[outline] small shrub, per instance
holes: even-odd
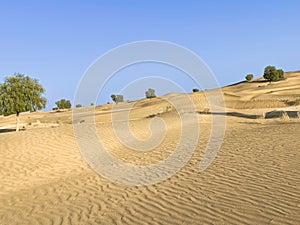
[[[251,81],[253,78],[253,74],[247,74],[245,78],[247,81]]]
[[[156,96],[155,94],[155,90],[150,88],[145,92],[146,98],[152,99],[150,98],[155,98]]]
[[[112,100],[116,103],[123,102],[124,101],[123,96],[124,95],[118,95],[112,94],[111,96]]]
[[[191,91],[195,92],[199,92],[199,89],[195,88]]]

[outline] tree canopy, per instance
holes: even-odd
[[[284,78],[284,71],[281,69],[277,70],[275,66],[267,66],[264,71],[264,73],[263,77],[268,81],[271,83],[272,81],[275,82],[279,80]]]
[[[67,109],[71,108],[71,105],[70,100],[62,99],[60,100],[55,102],[55,103],[59,109]]]
[[[5,78],[4,84],[0,84],[0,115],[6,115],[16,114],[17,118],[16,123],[16,131],[20,130],[19,129],[19,115],[21,112],[32,111],[36,111],[45,108],[47,100],[43,96],[45,90],[42,85],[40,85],[38,80],[29,77],[22,74],[18,73],[13,76]]]
[[[45,90],[42,85],[40,85],[37,79],[33,79],[23,74],[18,73],[13,76],[5,78],[4,84],[0,84],[0,114],[7,115],[15,114],[18,116],[20,112],[32,111],[36,111],[45,108],[47,100],[43,96]]]
[[[123,95],[118,95],[112,94],[111,96],[112,100],[116,103],[123,102],[124,100]]]
[[[247,74],[245,78],[247,81],[251,81],[253,78],[253,74]]]
[[[150,88],[145,92],[146,98],[151,98],[149,99],[154,98],[156,97],[155,92],[155,90]]]
[[[280,79],[284,78],[284,71],[281,69],[279,69],[277,70],[279,78]]]

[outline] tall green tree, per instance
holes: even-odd
[[[0,84],[0,114],[7,115],[16,114],[16,131],[19,131],[19,116],[21,112],[32,111],[36,111],[45,108],[47,100],[43,96],[45,90],[38,80],[29,77],[22,74],[18,73],[13,76],[5,78],[4,84]]]
[[[62,99],[60,100],[55,102],[55,103],[59,109],[67,109],[71,108],[71,104],[70,100]]]

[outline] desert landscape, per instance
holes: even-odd
[[[111,181],[95,172],[85,161],[79,151],[73,131],[72,110],[24,113],[20,114],[21,132],[15,132],[15,115],[0,117],[0,225],[26,224],[30,225],[41,224],[45,225],[128,224],[300,224],[300,135],[300,71],[285,73],[286,79],[269,84],[261,78],[226,86],[221,89],[225,100],[226,110],[216,115],[210,109],[204,92],[197,92],[190,94],[174,93],[167,95],[175,101],[182,95],[188,96],[195,105],[200,133],[195,151],[188,163],[173,176],[166,180],[152,185],[129,186]],[[165,159],[172,153],[181,136],[180,115],[164,98],[157,97],[152,99],[143,99],[134,102],[134,107],[130,112],[130,127],[134,135],[141,139],[147,139],[152,131],[148,128],[152,119],[159,118],[163,120],[167,128],[164,140],[152,151],[140,152],[129,149],[117,140],[112,127],[112,104],[95,106],[95,123],[99,137],[113,156],[129,164],[140,165],[148,165]],[[226,118],[226,129],[225,136],[218,154],[209,167],[203,172],[199,172],[199,162],[202,158],[210,136],[212,119],[213,115]],[[78,122],[87,123],[83,120]]]

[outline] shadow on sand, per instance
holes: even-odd
[[[267,119],[283,118],[286,114],[289,118],[299,118],[299,111],[272,111],[266,113],[264,118]],[[208,115],[213,115],[230,116],[243,118],[250,119],[256,119],[260,117],[258,115],[246,114],[235,112],[198,112],[199,114]]]
[[[284,115],[288,115],[289,118],[298,118],[298,116],[299,112],[297,111],[273,111],[266,113],[265,118],[267,119],[276,118],[280,118],[284,116]]]
[[[214,115],[229,116],[244,118],[251,119],[257,119],[257,115],[246,114],[235,112],[206,112],[208,113],[204,112],[198,112],[199,114],[208,115]]]
[[[17,130],[15,129],[0,129],[0,133],[3,133],[14,132]]]

